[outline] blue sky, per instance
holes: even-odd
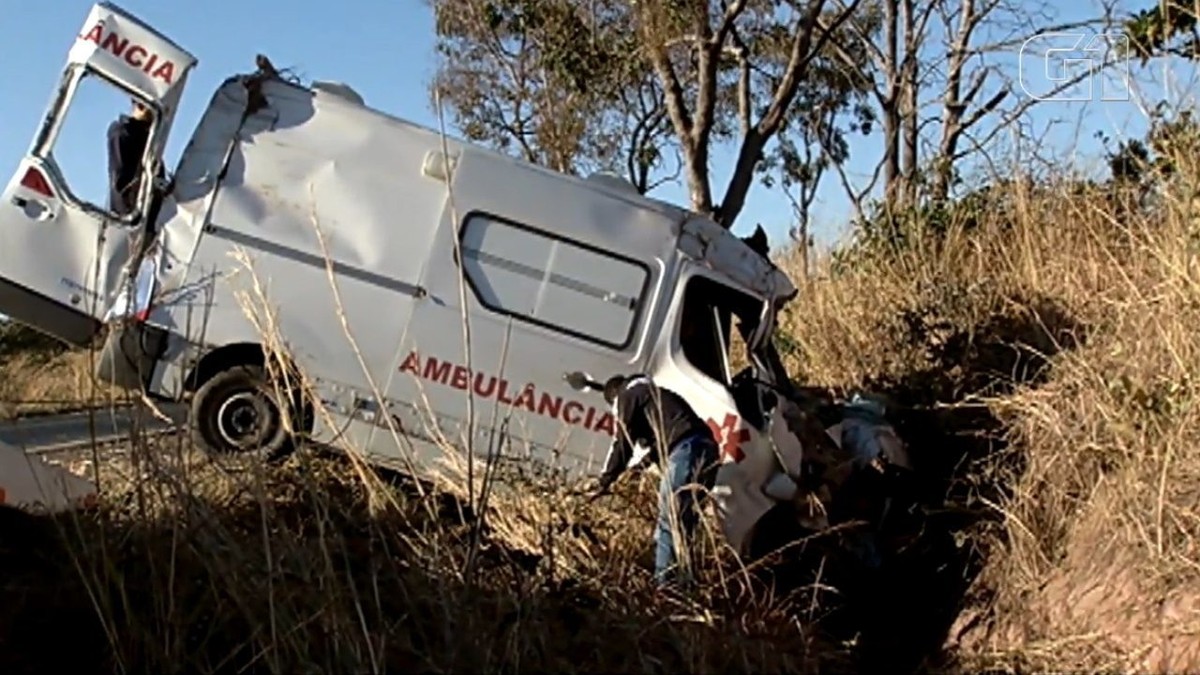
[[[199,57],[199,67],[193,72],[168,150],[168,163],[172,168],[216,85],[230,74],[252,70],[255,53],[266,53],[277,66],[295,68],[302,77],[347,82],[363,95],[368,105],[434,128],[438,125],[426,92],[434,68],[432,15],[424,0],[364,0],[342,3],[314,0],[279,2],[212,0],[191,3],[124,0],[118,3]],[[90,0],[0,0],[3,16],[20,28],[6,32],[8,58],[0,59],[0,81],[5,91],[0,100],[0,158],[7,176],[27,148],[63,67],[66,52],[92,6]],[[1037,143],[1039,150],[1066,153],[1077,144],[1094,156],[1100,147],[1090,136],[1095,130],[1137,136],[1145,129],[1145,118],[1133,103],[1042,104],[1026,119],[1039,130],[1050,129]],[[96,194],[104,189],[103,130],[125,101],[114,97],[104,105],[92,103],[71,112],[82,124],[63,138],[57,151],[67,177],[82,194]],[[786,197],[756,184],[734,231],[743,235],[761,222],[775,243],[782,243],[791,216]],[[817,238],[824,243],[840,236],[851,209],[835,176],[830,176],[823,185],[814,215]],[[870,175],[879,155],[878,137],[854,140],[847,170],[854,181]],[[717,151],[712,169],[714,189],[719,195],[732,164],[731,150]],[[1058,9],[1058,22],[1077,19],[1096,11],[1091,0],[1073,0]],[[681,184],[660,188],[655,195],[680,204],[686,203],[686,188]],[[1015,78],[1016,47],[997,57]],[[1177,86],[1190,90],[1192,72],[1176,70]],[[1161,75],[1154,76],[1160,85],[1150,87],[1151,97],[1162,96]],[[1125,0],[1118,4],[1123,10],[1150,3]]]

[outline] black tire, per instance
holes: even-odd
[[[218,373],[203,384],[196,392],[191,401],[191,437],[196,446],[212,456],[248,456],[271,460],[285,456],[294,450],[294,441],[287,428],[275,389],[261,365],[237,365]]]

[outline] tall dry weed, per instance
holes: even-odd
[[[1002,434],[990,447],[1004,451],[956,473],[958,481],[978,483],[986,472],[996,491],[974,490],[970,506],[994,512],[1000,526],[975,533],[990,545],[988,563],[963,602],[965,610],[947,640],[969,664],[1057,670],[1134,669],[1168,672],[1200,669],[1200,461],[1196,379],[1200,361],[1200,269],[1196,258],[1200,227],[1193,204],[1195,176],[1175,176],[1155,207],[1138,212],[1116,207],[1108,192],[1066,184],[1019,189],[1006,196],[1003,207],[972,214],[970,231],[951,229],[935,242],[873,259],[865,256],[838,270],[824,259],[807,295],[796,300],[783,322],[792,346],[790,365],[803,379],[837,388],[874,382],[907,404],[930,409],[982,404],[993,424],[974,424]],[[939,448],[917,446],[915,453],[937,453]]]

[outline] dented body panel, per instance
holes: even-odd
[[[481,420],[504,420],[512,407],[525,430],[511,429],[523,448],[548,456],[566,430],[581,439],[567,445],[585,460],[599,460],[611,435],[611,415],[561,381],[569,366],[611,373],[646,367],[663,308],[656,295],[677,257],[675,242],[684,213],[668,208],[649,209],[597,192],[593,186],[450,140],[445,147],[439,134],[382,114],[338,96],[273,80],[260,88],[269,105],[241,120],[248,101],[245,83],[232,79],[217,92],[180,164],[173,194],[164,202],[161,244],[165,253],[158,294],[148,321],[183,337],[170,347],[171,373],[164,375],[163,388],[177,387],[187,373],[186,348],[259,342],[261,329],[250,317],[267,292],[278,312],[277,329],[333,411],[347,415],[349,428],[316,429],[319,441],[345,434],[395,460],[401,459],[385,415],[413,436],[437,426],[448,439],[466,434],[464,391],[474,394],[479,438],[491,432]],[[461,288],[455,253],[460,248],[469,268],[488,278],[497,253],[481,250],[499,237],[510,269],[546,263],[533,253],[540,242],[550,241],[565,273],[579,275],[579,261],[600,265],[590,282],[623,299],[640,297],[636,307],[624,307],[586,293],[555,297],[544,284],[540,306],[534,278],[528,305],[493,309],[509,300],[471,281]],[[473,332],[469,359],[462,343],[463,293]],[[538,323],[511,317],[515,310],[538,310]],[[562,190],[564,179],[578,183],[576,190]]]

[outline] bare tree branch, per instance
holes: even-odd
[[[728,228],[743,208],[746,196],[753,179],[754,171],[767,141],[775,135],[783,121],[785,112],[791,107],[800,83],[807,71],[808,64],[829,42],[831,37],[854,13],[861,0],[852,0],[827,27],[818,27],[818,21],[825,4],[824,0],[811,3],[793,39],[787,65],[766,112],[743,139],[734,170],[724,194],[724,198],[716,214],[718,222]],[[814,44],[813,36],[818,30],[820,34]]]
[[[973,145],[977,147],[984,147],[1002,131],[1027,112],[1034,106],[1045,101],[1054,99],[1057,95],[1087,79],[1096,75],[1112,66],[1111,61],[1094,67],[1063,82],[1040,97],[1031,97],[1024,100],[1013,109],[1002,115],[1001,120],[994,126],[992,130],[981,139],[974,141]],[[961,151],[952,156],[953,161],[957,161],[969,155],[972,151]]]

